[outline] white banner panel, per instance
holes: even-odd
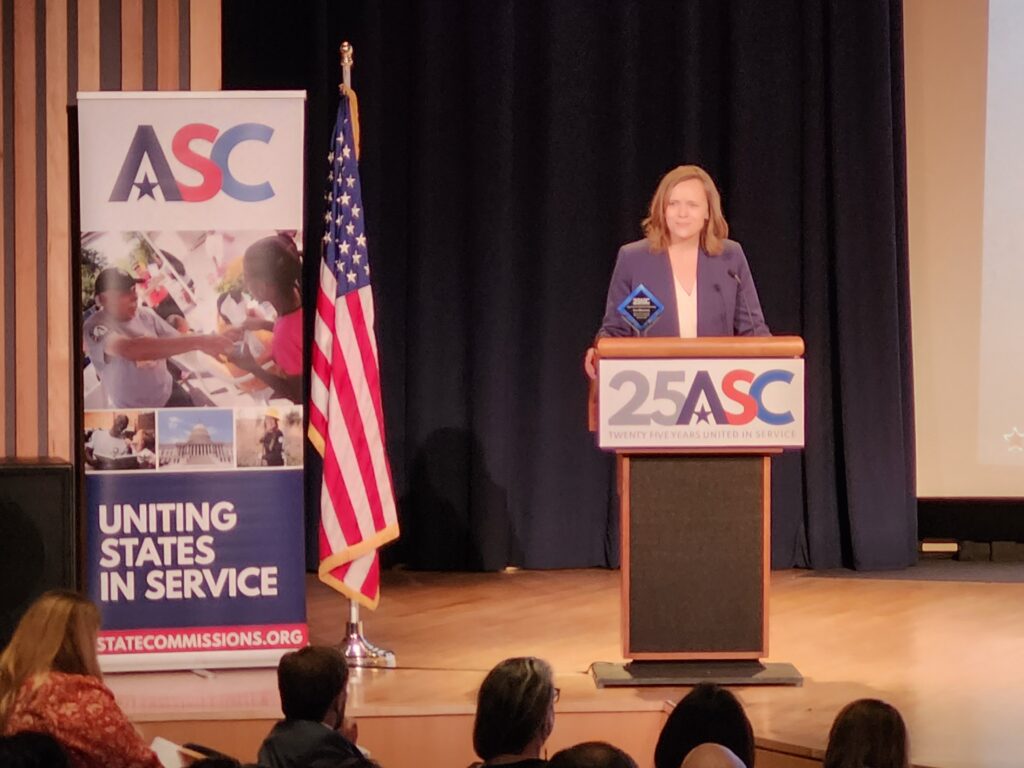
[[[153,94],[149,93],[79,93],[81,223],[83,231],[120,231],[130,221],[131,228],[143,230],[210,230],[293,229],[301,225],[303,173],[304,94],[262,92]]]
[[[804,440],[804,361],[799,359],[601,359],[598,371],[599,403],[599,446],[609,449],[736,448],[802,447]]]

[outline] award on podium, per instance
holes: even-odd
[[[596,432],[599,448],[616,452],[622,531],[621,628],[625,665],[595,663],[593,672],[598,685],[690,684],[701,681],[748,684],[799,684],[801,677],[791,664],[761,664],[768,653],[768,593],[770,566],[770,486],[772,454],[804,446],[804,341],[797,337],[601,338],[597,343]]]
[[[640,284],[621,302],[617,309],[619,313],[636,332],[640,336],[644,336],[664,312],[664,306],[646,286]]]

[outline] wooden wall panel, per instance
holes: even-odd
[[[64,299],[71,296],[71,270],[69,160],[67,117],[68,91],[68,47],[67,0],[46,0],[46,185],[46,212],[47,234],[46,242],[47,306],[46,348],[47,362],[47,405],[48,409],[46,455],[68,459],[72,457],[73,400],[71,371],[72,367],[71,310],[72,303]]]
[[[146,71],[158,73],[154,85],[161,89],[178,89],[189,78],[192,89],[215,90],[220,88],[220,3],[213,0],[156,0],[154,13],[152,0],[120,0],[119,26],[101,30],[101,0],[9,0],[0,4],[0,58],[5,61],[5,77],[0,80],[0,118],[9,152],[0,151],[0,179],[13,178],[10,189],[0,183],[0,239],[13,247],[0,249],[0,339],[13,339],[12,348],[0,344],[0,395],[3,403],[14,403],[9,413],[0,407],[0,456],[74,458],[74,387],[79,386],[74,363],[80,340],[73,337],[73,254],[77,246],[71,231],[70,184],[72,154],[68,145],[68,106],[74,103],[76,91],[100,91],[103,44],[119,39],[120,79],[123,90],[143,90]],[[7,316],[13,302],[13,320]]]
[[[14,234],[15,288],[13,292],[16,318],[14,331],[16,360],[8,363],[17,366],[15,442],[17,455],[30,457],[40,455],[40,437],[38,431],[38,416],[40,404],[38,385],[39,330],[36,326],[37,267],[37,207],[36,128],[36,4],[22,0],[14,3],[14,147]]]
[[[186,0],[191,2],[190,56],[191,64],[191,90],[200,91],[213,91],[221,89],[221,47],[221,3],[203,0]]]
[[[7,338],[7,329],[5,325],[7,309],[7,295],[9,286],[5,285],[0,286],[0,405],[0,434],[0,455],[6,454],[7,416],[7,378],[5,374],[7,370],[7,348],[3,340]],[[6,219],[6,190],[5,183],[7,167],[11,160],[4,151],[4,145],[0,143],[0,279],[5,279],[7,261],[10,257],[5,246],[5,237],[9,223]],[[1,76],[0,81],[0,126],[6,126],[8,93],[6,76]],[[7,28],[10,23],[0,3],[0,62],[4,62],[4,56],[9,52],[5,49]]]
[[[121,0],[121,38],[122,42],[121,63],[122,91],[137,91],[143,89],[143,5],[142,0]]]
[[[77,0],[78,23],[77,27],[78,45],[78,77],[77,90],[86,91],[100,91],[100,23],[99,0]]]
[[[179,32],[179,15],[178,0],[157,0],[157,81],[159,90],[179,90],[180,37]]]

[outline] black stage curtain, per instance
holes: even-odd
[[[681,162],[701,163],[719,181],[733,235],[744,244],[773,332],[802,335],[807,342],[808,428],[806,450],[774,461],[773,565],[777,566],[899,568],[915,562],[916,535],[906,228],[901,6],[900,0],[691,0],[687,2],[564,0],[549,3],[461,0],[355,0],[288,4],[231,0],[223,3],[225,88],[305,88],[309,91],[307,268],[313,276],[323,221],[319,209],[339,77],[337,50],[342,39],[354,43],[363,135],[361,169],[375,283],[389,450],[401,506],[402,539],[387,551],[388,560],[427,570],[616,566],[618,526],[611,460],[596,450],[586,425],[582,356],[599,323],[617,246],[640,236],[639,222],[660,175]],[[317,478],[311,473],[309,513],[315,520]]]

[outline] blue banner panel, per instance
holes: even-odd
[[[202,473],[114,473],[86,476],[86,497],[88,501],[88,580],[91,597],[102,607],[104,631],[162,628],[305,624],[305,579],[303,550],[302,469]]]

